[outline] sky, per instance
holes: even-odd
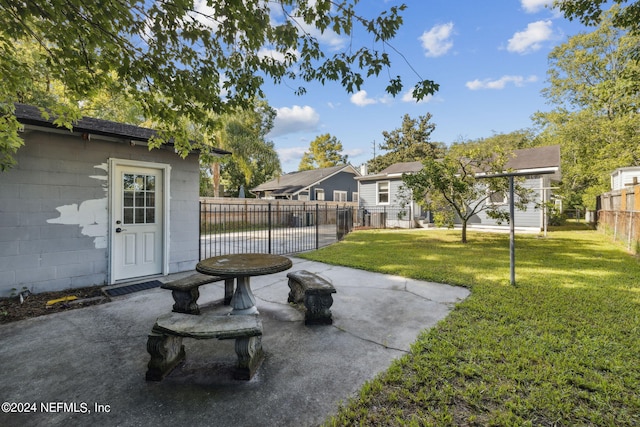
[[[548,111],[552,109],[541,94],[547,83],[548,55],[554,47],[567,41],[570,36],[589,30],[577,22],[565,19],[558,11],[545,7],[552,0],[403,0],[408,7],[403,13],[404,24],[387,49],[392,58],[392,69],[367,79],[359,92],[350,94],[337,82],[306,84],[307,94],[300,96],[293,93],[300,82],[287,82],[277,85],[267,84],[264,88],[268,102],[278,113],[273,127],[266,139],[273,141],[285,173],[297,171],[302,155],[317,136],[328,133],[339,140],[350,163],[357,167],[373,157],[383,153],[377,146],[384,141],[382,132],[400,128],[405,113],[414,118],[430,113],[436,127],[430,141],[450,143],[482,138],[532,127],[531,116],[538,111]],[[329,54],[347,49],[350,44],[372,46],[371,37],[355,36],[353,40],[329,33],[321,36],[322,46]],[[440,85],[440,90],[426,100],[417,103],[409,94],[413,84],[422,79],[433,80]],[[359,13],[368,17],[404,2],[393,0],[361,0],[358,6]],[[384,92],[390,76],[402,76],[406,91],[394,98]]]

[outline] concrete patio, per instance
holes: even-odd
[[[468,296],[468,289],[355,270],[293,258],[293,271],[304,269],[318,274],[334,283],[333,325],[305,326],[303,313],[287,303],[287,272],[251,278],[251,283],[263,324],[262,343],[266,358],[251,381],[233,381],[231,371],[237,361],[233,341],[184,339],[187,360],[161,382],[146,382],[145,374],[149,356],[146,349],[146,339],[156,318],[171,310],[173,302],[170,291],[157,288],[115,298],[111,303],[0,325],[0,365],[2,372],[0,399],[4,402],[27,405],[34,413],[10,413],[0,412],[0,426],[103,425],[136,426],[314,426],[320,424],[337,411],[339,404],[354,396],[364,383],[387,369],[393,360],[406,354],[421,331],[433,326],[447,315],[455,304]],[[200,306],[227,313],[231,308],[222,305],[224,281],[201,287]]]

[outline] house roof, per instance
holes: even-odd
[[[528,149],[514,150],[514,156],[509,159],[506,164],[506,168],[510,170],[521,170],[553,168],[560,168],[560,146],[557,145],[550,146],[536,147]]]
[[[312,170],[293,172],[279,177],[273,180],[262,184],[252,189],[251,193],[266,192],[272,192],[273,195],[292,195],[324,180],[340,172],[347,170],[353,172],[356,176],[360,174],[349,164],[325,168]]]
[[[79,133],[85,133],[136,141],[147,141],[153,136],[157,134],[155,130],[147,128],[111,121],[87,117],[84,117],[73,123],[73,131]],[[40,108],[34,106],[16,103],[15,106],[15,114],[18,121],[23,124],[43,127],[55,129],[61,128],[53,123],[54,118],[47,119],[43,118]],[[211,152],[215,154],[231,154],[230,152],[217,148],[211,148]],[[174,144],[168,143],[164,145],[172,146]]]
[[[505,166],[507,170],[517,171],[531,175],[546,173],[552,173],[557,176],[553,178],[559,178],[560,164],[560,145],[554,145],[552,146],[546,146],[515,150],[512,157],[509,158]],[[417,161],[413,162],[404,162],[394,164],[376,174],[357,177],[356,180],[375,180],[394,177],[400,178],[403,173],[414,173],[420,171],[423,167],[422,162]]]
[[[396,177],[400,178],[403,173],[414,173],[420,171],[423,167],[422,162],[418,161],[414,161],[412,162],[404,162],[396,163],[388,167],[376,174],[368,175],[364,176],[356,177],[357,180],[368,180],[384,178]]]

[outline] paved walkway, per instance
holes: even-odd
[[[0,401],[15,403],[14,410],[27,402],[36,413],[9,414],[0,412],[0,426],[103,426],[314,426],[320,424],[337,411],[338,405],[356,394],[363,384],[388,368],[392,360],[405,355],[421,330],[433,326],[448,314],[455,304],[468,296],[466,289],[334,266],[293,258],[293,270],[303,269],[317,273],[333,282],[337,290],[332,309],[334,321],[333,326],[305,326],[302,313],[287,303],[286,272],[252,278],[252,285],[263,322],[265,360],[252,381],[234,381],[230,372],[236,361],[232,341],[184,339],[187,359],[162,382],[146,382],[144,378],[149,357],[146,348],[146,338],[157,316],[171,310],[173,301],[168,291],[157,288],[117,298],[111,303],[22,321],[0,326]],[[221,282],[201,288],[200,302],[212,310],[228,311],[230,307],[222,306],[223,286]]]

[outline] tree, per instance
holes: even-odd
[[[506,153],[488,145],[467,145],[461,144],[454,147],[441,159],[427,158],[423,161],[424,166],[422,170],[414,174],[403,174],[403,181],[417,202],[435,213],[436,224],[452,227],[456,216],[460,219],[462,226],[461,243],[467,243],[467,223],[473,216],[485,211],[487,215],[500,221],[509,221],[509,213],[503,209],[502,203],[496,204],[490,202],[499,198],[501,203],[508,193],[508,178],[487,178],[482,176],[504,172],[508,157]],[[529,199],[529,190],[517,183],[514,188],[515,196],[514,205],[519,209],[525,210]]]
[[[61,0],[33,0],[26,2],[0,1],[0,72],[3,77],[0,96],[0,170],[12,165],[14,152],[21,146],[13,105],[22,95],[34,92],[33,70],[29,59],[21,53],[21,43],[37,44],[41,76],[57,80],[62,85],[64,97],[53,97],[44,114],[52,114],[60,125],[70,127],[80,116],[80,105],[92,96],[96,90],[125,91],[160,134],[150,144],[155,147],[170,138],[181,156],[212,141],[204,141],[195,145],[189,137],[188,125],[196,124],[213,131],[212,112],[218,115],[249,105],[252,99],[263,96],[261,89],[266,79],[279,83],[286,79],[301,82],[296,93],[305,93],[305,83],[337,81],[349,92],[359,91],[365,79],[391,68],[391,57],[386,50],[394,50],[390,43],[402,24],[405,5],[395,6],[377,16],[366,18],[356,12],[358,0],[332,1],[281,0],[215,1],[176,0],[169,2],[130,0],[97,3]],[[371,35],[374,43],[361,47],[350,45],[349,49],[329,55],[321,45],[320,34],[329,32],[354,38],[357,32]],[[419,77],[412,94],[418,100],[437,91],[438,84]],[[395,96],[403,90],[403,80],[398,76],[389,78],[387,92]]]
[[[566,18],[571,19],[578,18],[584,25],[596,25],[600,24],[604,5],[611,4],[611,0],[556,0],[554,3],[564,14]],[[616,8],[613,18],[613,22],[616,27],[629,29],[633,33],[640,34],[640,2],[636,1],[632,2],[628,0],[614,0],[614,3],[620,7]]]
[[[380,149],[387,151],[385,154],[376,157],[369,162],[369,170],[374,173],[382,170],[395,163],[403,162],[420,161],[426,158],[432,158],[442,152],[442,148],[436,144],[429,141],[431,133],[435,130],[435,124],[429,122],[433,116],[429,113],[414,119],[407,114],[403,116],[401,127],[389,132],[383,131],[384,142],[379,145]]]
[[[342,164],[346,164],[349,156],[341,154],[343,147],[341,142],[335,137],[327,133],[316,137],[310,144],[309,150],[304,153],[299,165],[299,171],[310,170],[321,168],[326,168]]]
[[[592,32],[573,36],[565,43],[556,47],[550,54],[549,84],[542,93],[556,107],[552,112],[536,113],[534,120],[540,127],[539,143],[546,145],[561,144],[562,180],[560,194],[564,197],[566,206],[595,208],[596,196],[610,189],[609,173],[617,168],[640,164],[639,136],[637,130],[640,126],[640,65],[632,58],[632,52],[640,43],[640,35],[631,34],[615,27],[613,18],[619,8],[615,7],[600,17],[599,26]]]
[[[230,193],[237,196],[242,185],[246,189],[252,188],[281,174],[281,167],[279,158],[273,143],[266,140],[266,136],[273,126],[273,122],[276,112],[264,101],[264,100],[254,102],[252,109],[239,110],[234,113],[229,113],[219,118],[220,127],[213,137],[217,145],[231,152],[230,156],[208,158],[204,156],[203,161],[211,167],[210,173],[214,177],[217,172]],[[218,182],[213,182],[214,188],[217,187]]]
[[[589,33],[582,33],[569,38],[567,42],[555,47],[549,55],[549,66],[548,73],[550,86],[543,90],[543,96],[556,105],[572,109],[593,109],[599,111],[610,119],[622,114],[638,112],[640,88],[640,65],[633,57],[633,52],[640,43],[640,35],[632,35],[615,27],[613,23],[614,12],[609,12],[604,15],[598,28]]]

